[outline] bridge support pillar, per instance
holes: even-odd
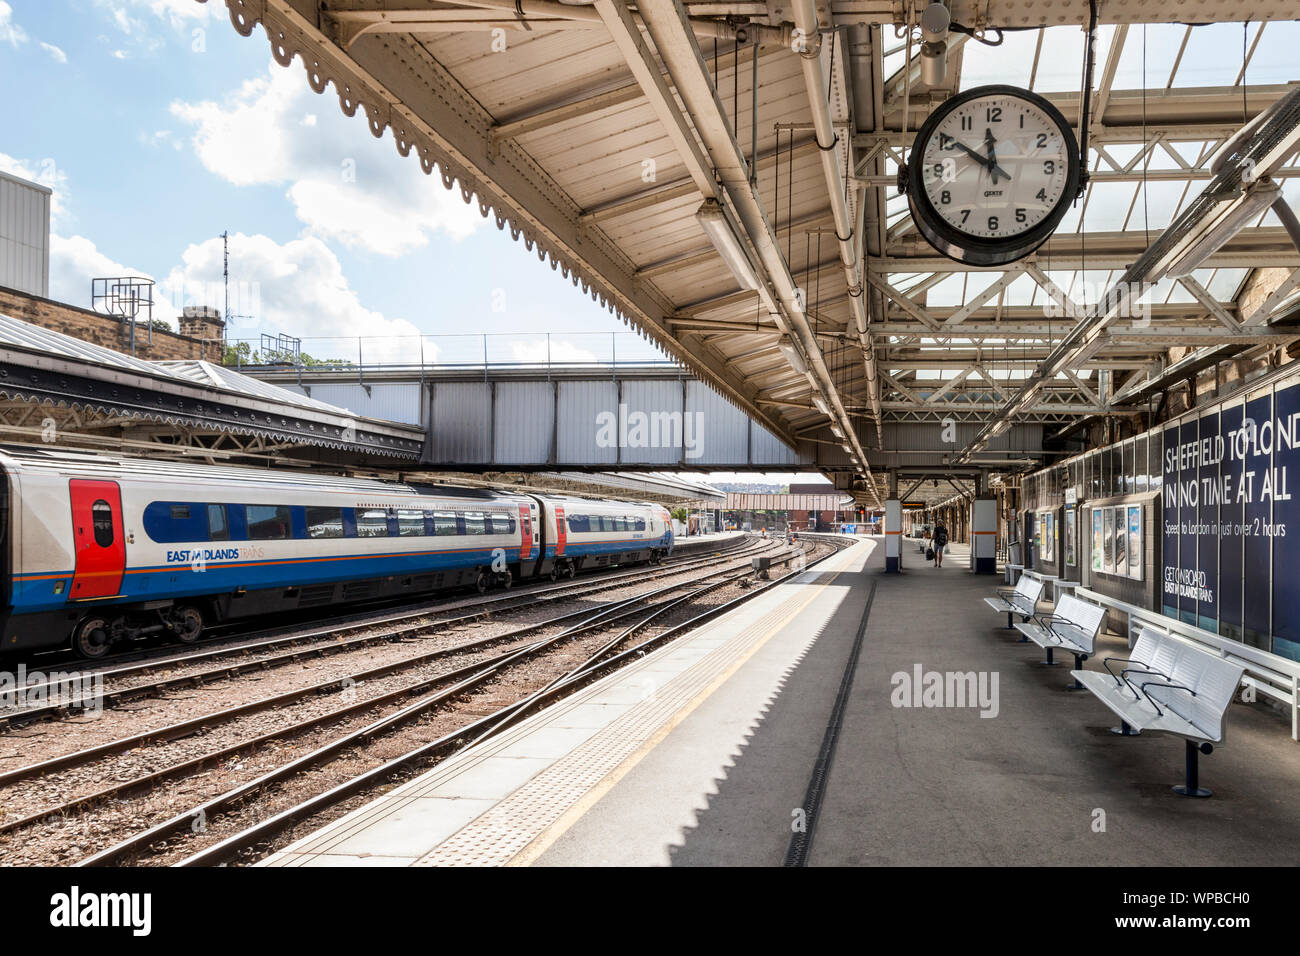
[[[996,497],[977,497],[972,504],[973,508],[971,525],[970,558],[972,571],[981,574],[996,574],[996,548],[997,506]]]
[[[891,498],[885,501],[885,568],[886,572],[896,573],[901,571],[901,501],[896,498]]]

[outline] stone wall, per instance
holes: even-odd
[[[0,286],[0,313],[45,328],[54,330],[90,343],[130,354],[129,331],[121,320],[114,317],[6,288]],[[154,329],[151,342],[149,330],[139,325],[136,330],[135,357],[147,360],[182,360],[204,359],[219,365],[223,361],[219,319],[216,324],[190,324],[193,329],[211,328],[212,338],[202,338]]]

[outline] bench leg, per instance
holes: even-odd
[[[1050,647],[1045,648],[1046,654],[1046,658],[1042,663],[1045,667],[1057,664],[1054,658],[1054,648],[1049,646]]]
[[[1199,787],[1199,767],[1198,760],[1201,746],[1190,740],[1185,740],[1185,784],[1174,786],[1173,791],[1181,796],[1203,798],[1212,796],[1212,790]],[[1212,752],[1212,746],[1208,743],[1203,745],[1206,749],[1206,753]]]
[[[1121,721],[1119,728],[1110,728],[1112,733],[1123,736],[1135,736],[1139,735],[1139,732],[1125,722]]]
[[[1021,643],[1029,643],[1030,641],[1028,637],[1023,634],[1022,633],[1018,642]],[[1022,622],[1028,622],[1029,618],[1022,615]],[[1010,621],[1011,615],[1008,616],[1010,626]]]
[[[1075,653],[1075,670],[1081,670],[1088,656]],[[1085,690],[1084,686],[1075,678],[1066,688],[1067,691]]]

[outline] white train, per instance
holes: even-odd
[[[156,634],[194,642],[209,623],[278,611],[309,608],[460,587],[510,586],[513,581],[574,574],[585,568],[656,561],[673,551],[673,531],[667,509],[652,503],[529,494],[295,474],[253,468],[122,458],[83,452],[0,448],[0,560],[4,564],[3,651],[68,645],[87,657],[101,657],[117,642]]]

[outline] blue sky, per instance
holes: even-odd
[[[375,140],[361,115],[344,117],[332,87],[320,96],[309,90],[300,60],[283,69],[272,61],[263,30],[243,39],[231,28],[223,3],[191,0],[0,0],[0,85],[24,91],[0,104],[0,169],[40,181],[56,190],[52,228],[51,297],[88,306],[91,276],[141,274],[157,279],[169,301],[156,311],[166,319],[184,302],[220,305],[221,232],[231,232],[232,312],[254,316],[236,321],[231,338],[283,332],[304,338],[303,349],[316,354],[356,352],[341,336],[369,335],[367,358],[409,357],[419,334],[516,333],[493,341],[493,358],[536,358],[545,352],[544,332],[552,331],[554,356],[607,358],[610,333],[629,329],[487,220],[411,158],[400,158],[389,136]],[[481,340],[425,340],[446,360],[479,358]],[[624,333],[617,346],[628,356],[639,338]]]

